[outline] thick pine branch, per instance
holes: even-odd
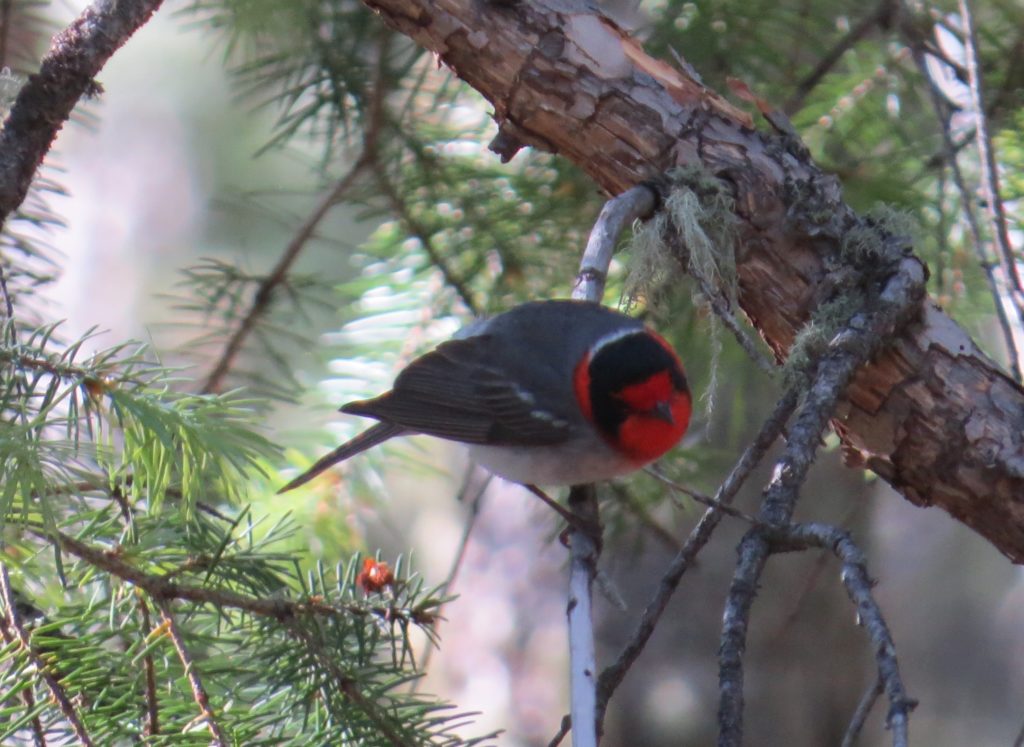
[[[843,201],[838,181],[818,169],[800,143],[787,134],[755,131],[752,118],[685,72],[647,56],[637,41],[582,0],[539,0],[527,3],[483,3],[472,0],[364,0],[389,24],[424,46],[492,103],[501,131],[493,146],[507,159],[525,144],[560,153],[584,169],[608,193],[615,194],[677,166],[698,166],[728,183],[734,196],[738,234],[739,303],[779,358],[786,358],[795,337],[830,287],[825,257],[839,256],[845,235],[862,222]],[[856,375],[833,423],[853,461],[874,470],[915,504],[940,506],[977,531],[1015,562],[1024,562],[1024,512],[1018,498],[1024,491],[1024,391],[976,347],[967,334],[932,302],[923,301],[919,321],[895,335],[888,347]]]
[[[31,75],[19,93],[0,132],[0,227],[25,198],[33,177],[57,134],[81,97],[95,96],[103,90],[95,78],[112,54],[145,23],[161,4],[161,0],[97,0],[55,38],[37,73]]]

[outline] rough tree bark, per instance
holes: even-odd
[[[776,132],[755,131],[752,116],[701,84],[693,71],[684,71],[648,56],[638,42],[583,0],[364,0],[384,21],[429,50],[492,103],[500,130],[492,148],[508,159],[524,144],[560,154],[581,167],[610,195],[678,166],[699,165],[731,185],[740,234],[737,255],[740,305],[780,360],[784,360],[798,332],[834,280],[822,258],[837,255],[844,233],[859,220],[842,199],[839,182],[819,170],[776,114],[768,113]],[[1005,375],[939,307],[926,300],[919,321],[900,333],[880,356],[857,375],[832,423],[855,463],[872,469],[916,505],[938,505],[979,533],[1015,562],[1024,562],[1024,390]]]

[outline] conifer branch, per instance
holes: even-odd
[[[222,389],[223,382],[248,336],[255,328],[258,321],[269,309],[276,289],[286,280],[287,274],[309,241],[315,234],[316,228],[333,207],[339,202],[355,183],[358,177],[369,163],[368,152],[364,150],[351,167],[319,201],[297,230],[269,274],[258,285],[248,310],[241,318],[239,325],[231,335],[201,389],[201,393],[216,393]]]
[[[7,642],[16,641],[30,661],[66,720],[72,728],[79,742],[85,747],[93,747],[94,743],[86,729],[75,707],[60,681],[50,672],[50,668],[33,646],[28,632],[23,625],[19,615],[6,564],[0,561],[0,600],[5,608],[5,618],[2,623],[3,636]]]
[[[32,75],[20,91],[0,132],[0,228],[25,199],[34,175],[59,131],[80,99],[97,95],[103,91],[95,78],[110,57],[160,7],[162,0],[97,0],[75,20],[54,38],[50,50],[43,59],[39,72]]]
[[[176,599],[201,604],[208,604],[221,608],[238,609],[257,615],[282,621],[309,616],[338,616],[351,615],[361,617],[372,615],[382,620],[411,622],[417,624],[428,624],[436,618],[435,613],[417,609],[406,612],[393,607],[383,606],[362,607],[355,605],[342,605],[332,604],[315,597],[302,601],[293,601],[281,598],[259,598],[224,589],[217,589],[175,582],[167,575],[149,574],[122,559],[119,552],[101,550],[57,530],[30,528],[31,532],[39,538],[56,542],[61,549],[93,566],[140,588],[158,600]]]
[[[384,737],[394,747],[414,747],[414,743],[398,733],[392,723],[381,711],[380,707],[361,691],[356,680],[339,665],[323,648],[320,642],[303,627],[293,621],[289,627],[298,639],[302,641],[308,652],[316,658],[321,666],[332,675],[338,689],[372,721],[379,734]]]
[[[183,666],[185,675],[190,685],[194,700],[200,711],[200,717],[206,724],[213,738],[215,744],[219,747],[227,747],[230,743],[228,738],[214,714],[200,674],[179,630],[168,603],[161,598],[153,601],[161,613],[163,621],[160,626],[170,639]]]
[[[480,315],[481,311],[469,287],[464,280],[456,274],[433,241],[432,234],[413,214],[409,206],[387,174],[382,164],[378,160],[375,164],[375,172],[379,188],[392,212],[399,218],[408,232],[418,240],[431,262],[440,272],[445,284],[454,290],[465,307],[475,316]]]

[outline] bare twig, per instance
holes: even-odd
[[[0,228],[24,200],[34,175],[57,134],[80,98],[97,95],[101,89],[94,79],[110,57],[161,6],[161,0],[97,0],[67,27],[55,37],[38,73],[32,75],[21,89],[0,132]]]
[[[736,317],[727,298],[721,292],[714,288],[698,273],[691,273],[692,277],[696,280],[703,296],[715,314],[732,334],[737,341],[750,358],[760,370],[770,375],[774,375],[778,369],[771,359],[764,353],[754,340],[744,331]]]
[[[571,682],[571,716],[573,747],[597,747],[600,724],[597,705],[596,662],[593,633],[592,606],[592,584],[596,575],[601,543],[598,503],[593,485],[572,486],[569,497],[569,506],[574,518],[569,529],[570,568],[568,609]],[[619,237],[627,225],[650,214],[656,206],[658,196],[650,187],[639,185],[608,201],[602,209],[592,229],[582,258],[572,294],[572,298],[597,303],[602,299],[609,266]]]
[[[619,237],[625,228],[635,220],[649,215],[656,207],[657,197],[652,189],[643,185],[639,185],[606,202],[591,231],[574,285],[572,297],[599,303],[603,296],[608,270]]]
[[[1023,724],[1018,734],[1013,743],[1013,747],[1024,747],[1024,726]]]
[[[709,508],[717,510],[726,515],[743,521],[755,526],[764,523],[755,517],[745,512],[679,483],[666,476],[655,465],[645,469],[645,471],[672,491],[680,493]]]
[[[206,393],[219,391],[226,376],[246,339],[255,328],[257,320],[268,311],[276,289],[286,280],[287,273],[314,235],[317,227],[329,212],[350,190],[362,172],[376,160],[378,143],[385,116],[385,99],[390,88],[387,61],[393,31],[381,29],[372,93],[368,109],[368,115],[362,132],[363,140],[362,149],[350,168],[321,199],[299,227],[272,270],[259,285],[248,310],[242,318],[239,326],[231,336],[203,386],[201,392]]]
[[[764,493],[759,516],[765,523],[780,526],[790,522],[800,488],[813,461],[823,432],[839,399],[856,370],[897,330],[918,313],[924,292],[924,270],[919,260],[910,257],[900,260],[881,293],[866,309],[854,315],[843,330],[834,338],[820,362],[789,433],[787,446]],[[764,527],[754,527],[745,535],[738,549],[739,558],[726,601],[719,654],[720,703],[719,708],[719,747],[732,747],[742,744],[743,726],[743,657],[750,612],[760,577],[772,549],[770,534]]]
[[[647,605],[636,628],[616,661],[601,673],[598,684],[599,719],[602,720],[610,698],[646,645],[678,584],[700,550],[704,547],[723,516],[722,507],[730,504],[747,478],[782,432],[798,401],[798,393],[795,388],[789,390],[780,400],[752,443],[747,448],[712,499],[716,506],[707,510],[690,534],[685,544],[672,560],[662,577],[655,595]]]
[[[854,712],[843,736],[841,747],[854,747],[868,717],[878,698],[883,692],[883,683],[880,676],[876,674],[876,679],[869,688],[865,691]]]
[[[987,281],[1007,352],[1007,359],[1016,380],[1023,381],[1020,355],[1012,328],[1012,323],[1007,314],[1002,298],[1001,286],[1005,287],[1007,280],[1005,273],[997,277],[994,265],[990,258],[974,208],[973,193],[969,190],[957,159],[958,145],[954,142],[950,131],[949,108],[935,81],[929,73],[923,50],[914,47],[913,55],[915,63],[928,85],[931,101],[937,117],[942,135],[945,160],[950,169],[957,189],[974,248]],[[941,203],[943,196],[940,192],[938,199]]]
[[[157,694],[157,689],[155,669],[151,653],[146,653],[144,658],[146,715],[144,731],[144,736],[153,736],[159,733],[159,704]],[[139,594],[138,599],[142,629],[148,631],[152,629],[148,606],[143,596]]]
[[[3,330],[2,336],[5,343],[13,345],[17,342],[17,330],[14,321],[14,313],[13,302],[7,285],[6,274],[3,264],[3,259],[0,255],[0,296],[2,296],[4,311],[5,315],[1,326]]]
[[[29,633],[22,624],[12,589],[6,564],[0,562],[0,599],[6,609],[6,626],[11,632],[33,665],[64,717],[70,725],[80,743],[86,747],[90,747],[94,744],[76,710],[60,681],[49,671],[49,667],[32,645]]]
[[[959,10],[963,27],[963,39],[969,87],[975,120],[976,140],[981,168],[981,183],[993,238],[1002,271],[1006,278],[1010,298],[1018,316],[1019,323],[1024,327],[1024,288],[1016,266],[1017,262],[1010,239],[1008,225],[1001,195],[998,171],[983,102],[983,84],[979,67],[977,48],[977,37],[969,0],[959,0]],[[1019,370],[1017,374],[1018,381],[1022,381]]]
[[[6,273],[4,269],[2,261],[0,261],[0,294],[2,297],[6,319],[7,322],[12,322],[14,318],[14,313],[13,302],[6,281]]]
[[[568,734],[571,729],[572,723],[570,715],[566,714],[561,721],[559,729],[552,739],[548,744],[548,747],[559,747],[564,738]]]
[[[364,151],[348,171],[321,199],[299,227],[270,273],[260,283],[246,312],[237,328],[229,339],[201,389],[202,393],[220,392],[225,377],[232,366],[245,341],[256,326],[258,319],[266,313],[270,306],[275,291],[285,280],[290,269],[315,232],[321,221],[349,190],[370,161],[368,152]]]
[[[884,618],[871,592],[874,582],[867,573],[865,556],[846,531],[825,524],[809,523],[780,527],[773,531],[772,541],[779,544],[782,549],[817,547],[831,551],[842,563],[840,577],[849,597],[856,607],[858,621],[865,629],[873,645],[879,677],[890,704],[886,722],[893,735],[893,747],[908,747],[908,716],[917,703],[907,696],[900,674],[893,641]]]
[[[569,593],[567,607],[569,635],[572,735],[573,747],[596,747],[598,743],[596,695],[596,657],[593,633],[592,588],[600,549],[600,533],[589,533],[573,527],[569,533],[570,562]],[[570,508],[576,516],[593,526],[598,526],[596,491],[593,485],[578,485],[571,488],[568,501]]]

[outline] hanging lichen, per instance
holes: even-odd
[[[630,247],[632,258],[625,293],[631,302],[639,298],[656,303],[659,293],[682,267],[696,279],[703,293],[719,292],[732,307],[735,303],[737,286],[735,255],[736,232],[735,227],[734,201],[723,183],[699,167],[676,168],[667,175],[669,184],[662,206],[655,218],[643,224],[635,235]]]
[[[662,293],[684,268],[696,281],[698,289],[693,295],[695,302],[707,312],[711,350],[708,381],[703,400],[709,417],[713,409],[717,387],[717,369],[722,348],[721,327],[708,299],[709,294],[719,294],[729,308],[734,308],[737,294],[737,275],[735,259],[736,232],[733,199],[721,181],[698,167],[674,169],[667,177],[668,184],[662,207],[654,218],[636,227],[631,246],[631,261],[625,291],[627,302],[633,304],[641,300],[649,307],[657,307]]]

